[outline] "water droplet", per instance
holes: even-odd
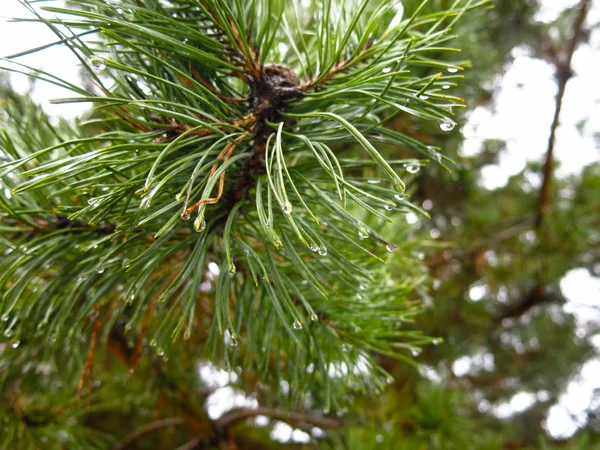
[[[440,344],[440,340],[438,339],[433,339],[432,344],[434,345],[438,345]]]
[[[185,44],[186,44],[190,41],[189,40],[188,38],[184,38],[182,42]]]
[[[406,164],[405,167],[406,171],[412,174],[419,172],[420,168],[420,166],[412,164]]]
[[[100,274],[104,273],[105,269],[103,268],[99,268],[95,271],[99,274]]]
[[[100,204],[100,200],[96,198],[90,198],[87,203],[93,208],[95,208],[99,206]]]
[[[359,290],[364,291],[366,290],[366,286],[362,285],[359,285]]]
[[[133,374],[134,372],[134,368],[130,368],[129,371],[130,374]]]
[[[370,234],[369,230],[362,228],[358,230],[358,234],[360,239],[365,239],[369,238]]]
[[[394,381],[395,380],[391,377],[387,377],[386,379],[386,383],[388,384],[392,384]]]
[[[303,328],[302,324],[299,320],[295,320],[293,324],[293,328],[296,330],[301,330]]]
[[[389,73],[391,71],[391,67],[387,67],[381,70],[383,71],[381,72],[385,73]]]
[[[19,340],[15,340],[12,344],[13,345],[11,345],[13,349],[15,349],[19,347],[20,343],[20,341]]]
[[[236,272],[236,267],[234,263],[233,262],[229,262],[228,265],[228,271],[233,274],[237,273]]]
[[[318,321],[318,316],[314,313],[310,315],[310,320],[314,322],[317,321]]]
[[[422,95],[419,95],[419,98],[423,100],[428,100],[429,98],[429,96],[424,94],[420,94]]]
[[[194,222],[194,227],[197,232],[203,232],[206,227],[206,222],[200,215]]]
[[[12,193],[10,189],[9,188],[5,188],[3,192],[4,192],[4,196],[8,199],[11,199],[12,197]]]
[[[456,67],[448,67],[447,70],[449,73],[454,73],[458,72],[459,69]]]
[[[441,155],[434,146],[427,146],[427,152],[430,157],[438,162],[440,162],[442,158],[441,159]]]
[[[419,356],[421,354],[421,350],[419,349],[412,349],[411,351],[411,355],[417,357],[415,356]]]
[[[440,124],[440,129],[447,132],[452,131],[456,125],[457,124],[453,121],[449,119],[444,119]]]
[[[106,67],[105,60],[102,58],[96,57],[92,57],[91,60],[92,68],[94,72],[99,73],[103,71]]]
[[[321,246],[318,250],[318,254],[321,256],[326,256],[328,252],[327,248],[325,246]]]
[[[397,245],[391,243],[386,245],[386,249],[388,252],[392,252],[396,250],[397,249]]]
[[[147,196],[143,198],[140,204],[140,208],[144,209],[148,209],[150,206],[151,201],[151,197],[149,196]]]
[[[102,190],[104,192],[108,191],[109,189],[109,187],[103,187]]]
[[[134,301],[135,298],[135,294],[131,294],[129,297],[129,301],[130,303]]]
[[[158,347],[156,351],[157,355],[160,356],[164,356],[165,353],[163,348],[159,347]]]
[[[187,329],[189,330],[186,330],[183,336],[184,340],[189,340],[191,337],[191,330]]]
[[[149,344],[150,344],[151,347],[156,347],[158,343],[157,343],[156,339],[152,339]]]
[[[190,219],[191,215],[186,211],[187,212],[183,212],[180,217],[181,217],[182,220],[186,221]]]
[[[375,439],[377,443],[381,443],[385,440],[384,439],[383,435],[379,434],[378,434]]]
[[[232,334],[230,338],[229,343],[231,347],[237,347],[238,345],[238,341],[237,336]]]
[[[381,182],[381,180],[375,179],[371,179],[367,180],[368,183],[373,184],[380,184]]]
[[[441,88],[445,90],[450,89],[450,85],[446,84],[442,86],[443,87]]]
[[[1,319],[3,322],[7,322],[9,319],[9,318],[8,314],[3,314],[5,315],[2,315]]]
[[[291,214],[292,210],[292,204],[288,201],[286,201],[284,205],[282,207],[283,212],[288,215]]]
[[[320,249],[319,248],[315,243],[311,243],[309,247],[311,251],[316,252]]]
[[[388,211],[393,211],[396,206],[396,205],[391,203],[387,203],[384,205],[384,209]]]

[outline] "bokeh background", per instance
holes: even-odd
[[[450,172],[430,164],[415,174],[413,199],[432,215],[429,221],[408,213],[406,220],[415,226],[415,237],[427,237],[436,242],[421,256],[433,274],[428,291],[419,292],[428,307],[414,326],[441,339],[416,358],[422,365],[420,372],[392,361],[381,362],[396,379],[373,409],[373,419],[388,424],[382,429],[373,428],[374,440],[384,448],[399,448],[394,436],[421,436],[433,448],[491,448],[491,442],[505,448],[540,448],[559,444],[576,448],[600,448],[600,424],[600,112],[600,2],[572,0],[497,0],[493,8],[469,14],[459,25],[453,46],[463,49],[456,59],[465,68],[461,82],[443,87],[464,98],[467,105],[453,134],[401,117],[394,120],[395,128],[439,146],[455,163]],[[34,82],[19,74],[0,73],[2,95],[28,95],[56,121],[65,120],[87,112],[85,104],[53,105],[49,100],[70,95],[53,86]],[[198,366],[198,375],[215,389],[207,404],[211,417],[217,417],[234,406],[252,405],[252,400],[230,386],[237,376],[204,363]],[[7,56],[54,41],[54,35],[41,24],[3,20],[0,24],[0,56]],[[18,61],[47,70],[74,83],[81,83],[77,59],[65,48],[58,46],[24,57]],[[308,441],[308,434],[279,422],[272,430],[272,439],[284,443]],[[2,17],[29,17],[18,0],[1,0]],[[549,141],[562,83],[564,90],[548,172]],[[408,14],[420,2],[408,0],[397,6],[398,14]],[[584,7],[586,14],[582,24],[577,23]],[[374,407],[368,399],[364,409]],[[448,1],[435,0],[442,7]]]

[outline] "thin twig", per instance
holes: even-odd
[[[307,415],[299,413],[289,413],[274,409],[259,407],[254,409],[241,409],[235,410],[223,416],[215,422],[218,427],[225,428],[231,426],[237,422],[260,415],[262,415],[285,422],[289,424],[304,423],[312,425],[320,428],[331,429],[339,428],[341,425],[338,421],[327,418]]]
[[[185,423],[184,419],[180,417],[175,417],[173,418],[169,418],[157,420],[141,427],[136,430],[132,433],[127,436],[119,445],[115,447],[115,450],[122,450],[141,437],[145,435],[161,429],[177,426],[184,425]]]
[[[189,441],[176,449],[177,450],[192,450],[198,446],[203,442],[203,439],[199,438],[197,438],[190,441]]]
[[[553,174],[555,137],[559,122],[565,90],[568,82],[573,74],[571,66],[572,57],[583,34],[583,25],[591,0],[582,0],[578,6],[579,12],[574,25],[574,31],[572,39],[570,40],[565,53],[561,52],[556,53],[553,61],[555,66],[558,85],[558,92],[556,96],[556,105],[549,138],[543,172],[543,180],[539,195],[536,216],[535,227],[539,228],[542,224],[551,204],[550,194]]]

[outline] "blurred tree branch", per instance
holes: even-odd
[[[554,46],[549,46],[552,50],[549,52],[550,60],[553,64],[555,68],[555,75],[558,85],[558,92],[556,96],[556,106],[551,128],[543,171],[543,181],[539,194],[535,224],[536,228],[540,227],[551,204],[551,200],[550,195],[554,162],[554,150],[556,133],[559,123],[563,100],[567,84],[573,74],[571,63],[573,55],[583,35],[583,27],[585,20],[591,1],[589,0],[582,0],[578,6],[579,11],[574,24],[574,29],[573,36],[564,49],[559,50],[555,50]]]

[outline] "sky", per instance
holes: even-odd
[[[519,47],[513,49],[514,62],[493,82],[496,89],[494,107],[479,106],[468,115],[468,122],[462,131],[467,138],[461,151],[467,157],[480,151],[483,140],[494,138],[507,139],[507,151],[501,155],[499,163],[484,167],[480,183],[484,188],[493,189],[503,187],[510,177],[521,171],[528,161],[542,161],[546,150],[556,91],[552,70],[548,63],[531,57],[527,48]],[[600,56],[600,29],[596,29],[591,36],[590,43],[581,46],[574,54],[573,61],[575,75],[568,83],[557,135],[555,153],[559,165],[556,174],[561,177],[580,172],[584,166],[599,159],[600,153],[594,134],[600,132],[600,85],[597,81]],[[574,433],[581,424],[582,416],[592,398],[593,388],[600,388],[600,359],[595,359],[588,362],[571,382],[557,404],[552,407],[546,422],[547,432],[554,437],[567,437]],[[43,25],[35,23],[11,23],[1,18],[29,17],[25,8],[16,0],[2,0],[0,23],[0,58],[56,40],[55,35]],[[569,300],[564,309],[574,314],[582,326],[589,320],[600,320],[600,314],[596,307],[600,296],[600,279],[591,277],[585,269],[575,268],[566,275],[561,283],[561,289]],[[65,47],[54,47],[19,59],[21,63],[43,69],[74,83],[78,83],[78,59]],[[36,83],[31,96],[51,116],[73,118],[90,107],[82,103],[51,105],[49,99],[72,96],[71,92],[51,85]],[[217,389],[215,398],[209,402],[209,415],[217,416],[237,405],[254,406],[252,400],[232,391],[225,383]],[[497,415],[505,416],[528,408],[538,393],[521,392],[505,404],[495,406]],[[545,22],[552,22],[564,8],[576,5],[577,0],[541,0],[542,7],[536,19]],[[305,441],[309,435],[279,422],[274,429],[273,439]],[[19,93],[28,93],[30,86],[26,76],[10,75],[13,86]],[[475,359],[465,356],[454,362],[453,369],[456,374],[467,373]],[[207,366],[199,368],[200,376],[222,380],[223,374]],[[588,16],[589,23],[600,23],[600,2],[596,1]],[[44,5],[63,6],[63,1],[46,1]],[[534,187],[540,186],[541,178],[532,177]],[[600,348],[600,339],[596,339],[597,347]]]

